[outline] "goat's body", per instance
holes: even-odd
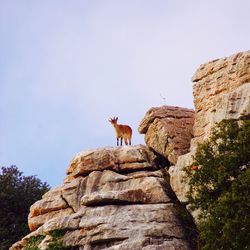
[[[132,128],[127,125],[122,125],[117,124],[117,125],[113,127],[115,127],[117,142],[117,147],[119,144],[119,137],[121,141],[121,146],[122,144],[122,140],[124,139],[125,144],[128,145],[128,144],[131,145],[132,133]]]
[[[117,118],[113,117],[115,118],[109,120],[115,129],[117,142],[117,146],[119,146],[119,138],[120,140],[120,144],[122,147],[122,140],[124,139],[125,144],[128,145],[128,144],[131,145],[132,134],[132,130],[130,126],[126,125],[117,124],[118,116]]]

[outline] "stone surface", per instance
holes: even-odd
[[[177,163],[178,156],[185,154],[189,151],[190,145],[190,141],[193,136],[194,110],[184,108],[169,106],[163,106],[156,108],[151,108],[146,114],[139,126],[139,132],[145,134],[145,141],[148,146],[158,153],[164,156],[173,164]]]
[[[82,218],[79,224],[79,230],[70,231],[65,235],[64,240],[65,246],[70,247],[77,245],[89,245],[90,249],[142,249],[145,247],[154,243],[159,247],[167,243],[171,246],[173,243],[177,245],[183,245],[184,249],[188,249],[185,242],[177,240],[185,237],[181,224],[176,215],[176,211],[173,204],[155,204],[151,205],[147,204],[136,204],[138,205],[122,206],[117,206],[111,205],[92,208],[87,207],[83,207],[81,211],[83,214]],[[84,231],[80,229],[84,227]],[[176,243],[174,243],[174,239],[176,239]],[[128,248],[129,246],[133,248]]]
[[[189,187],[187,184],[188,180],[187,181],[186,175],[184,171],[184,168],[192,164],[192,153],[188,153],[179,157],[177,162],[176,165],[170,167],[168,171],[170,176],[170,184],[175,194],[178,198],[180,202],[185,203],[189,202],[188,201],[187,197],[186,197]]]
[[[197,143],[201,142],[208,138],[215,123],[222,121],[224,119],[236,119],[238,120],[248,118],[250,117],[250,51],[242,53],[239,53],[226,58],[215,60],[202,65],[198,69],[192,79],[194,83],[193,87],[195,110],[194,137],[191,141],[190,153],[189,153],[178,158],[177,163],[169,169],[170,179],[171,185],[179,200],[184,203],[188,200],[185,198],[188,188],[183,169],[192,163],[192,155],[195,154]]]
[[[210,133],[216,122],[219,122],[224,119],[240,119],[250,115],[250,51],[239,53],[228,57],[212,61],[202,65],[198,69],[192,79],[194,83],[193,88],[195,109],[195,113],[194,136],[198,142],[209,136]]]
[[[40,245],[40,249],[46,249],[53,238],[52,232],[56,230],[64,233],[61,239],[65,248],[70,248],[87,250],[112,249],[191,249],[185,235],[185,229],[179,218],[179,211],[172,198],[169,183],[169,177],[166,177],[167,172],[159,168],[157,164],[157,156],[145,146],[139,145],[113,148],[103,148],[79,153],[71,162],[67,171],[68,176],[62,185],[49,191],[38,201],[31,206],[28,220],[31,233],[12,246],[11,250],[23,249],[29,238],[41,235],[46,236]]]
[[[67,183],[60,187],[60,193],[58,192],[58,188],[50,191],[43,196],[43,199],[35,203],[31,207],[31,211],[29,215],[29,225],[31,230],[37,229],[39,227],[45,222],[53,218],[68,215],[78,211],[82,205],[87,206],[91,206],[111,204],[130,204],[135,203],[139,204],[144,203],[167,203],[171,201],[164,189],[166,188],[165,180],[162,175],[161,171],[148,172],[142,171],[131,173],[127,176],[108,170],[102,171],[93,171],[88,176],[82,177],[80,176],[71,182]]]
[[[62,218],[56,218],[48,221],[36,231],[29,235],[23,242],[19,242],[19,247],[25,245],[25,240],[33,236],[41,234],[47,235],[52,231],[56,229],[65,231],[63,238],[63,243],[64,247],[68,248],[77,246],[81,249],[156,249],[181,249],[190,249],[187,243],[184,239],[185,235],[182,224],[178,217],[177,210],[171,202],[170,204],[137,204],[126,206],[109,205],[93,207],[87,207],[83,206],[77,213]],[[47,237],[41,245],[45,247],[51,237]]]
[[[59,218],[64,217],[73,213],[73,210],[70,208],[66,208],[68,209],[62,209],[55,211],[48,212],[37,216],[33,216],[33,218],[30,214],[28,217],[28,221],[29,229],[32,231],[36,230],[38,228],[42,225],[44,224],[44,222],[48,221],[51,219],[55,218]]]
[[[130,175],[129,177],[116,173],[112,171],[105,170],[104,172],[96,171],[91,173],[88,177],[86,181],[86,185],[89,189],[82,195],[81,202],[82,205],[93,205],[104,204],[108,202],[115,204],[123,203],[127,204],[134,203],[160,203],[169,202],[170,198],[166,194],[164,190],[164,180],[162,175],[158,177],[154,176],[150,176],[150,174],[147,176]]]
[[[42,200],[40,200],[33,204],[30,208],[30,217],[38,216],[42,214],[50,212],[55,211],[62,209],[68,208],[68,206],[62,196],[62,194],[61,187],[53,189],[52,189],[44,195]]]
[[[126,146],[113,148],[109,147],[92,150],[85,151],[78,154],[74,157],[69,166],[66,173],[70,176],[76,177],[80,175],[84,175],[88,174],[93,171],[98,171],[107,169],[112,170],[119,172],[128,170],[129,171],[134,170],[147,169],[152,167],[152,164],[150,164],[155,156],[148,148],[142,145],[138,145],[134,146]]]

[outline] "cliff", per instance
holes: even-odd
[[[235,119],[239,120],[250,116],[250,51],[239,53],[228,57],[212,61],[199,67],[192,79],[193,83],[194,83],[193,88],[195,111],[194,135],[195,139],[194,142],[196,143],[203,140],[208,137],[214,125],[224,119]]]
[[[190,165],[192,162],[192,155],[195,154],[196,148],[198,143],[203,141],[208,138],[214,125],[224,119],[234,119],[238,120],[245,119],[250,117],[250,51],[242,53],[238,53],[231,56],[209,62],[200,66],[196,72],[192,79],[194,83],[193,87],[194,101],[195,106],[194,125],[193,129],[194,137],[191,141],[190,153],[180,156],[176,164],[169,169],[171,186],[180,201],[185,203],[187,202],[186,195],[188,187],[184,175],[183,167]]]
[[[34,239],[40,235],[46,236],[40,244],[40,249],[45,249],[53,240],[53,232],[60,230],[62,246],[66,248],[81,249],[157,249],[191,249],[185,235],[185,231],[178,214],[178,205],[174,203],[173,195],[170,188],[168,176],[164,170],[159,170],[160,167],[157,162],[157,156],[145,146],[139,145],[113,148],[109,147],[81,152],[75,156],[67,170],[67,176],[63,184],[45,194],[42,199],[31,206],[28,222],[32,232],[19,242],[12,246],[12,250],[23,249],[29,239]]]
[[[169,170],[171,186],[180,201],[185,204],[187,202],[186,195],[188,188],[187,182],[183,168],[192,163],[192,157],[195,153],[198,143],[203,141],[209,137],[211,130],[216,124],[224,119],[234,119],[238,120],[245,119],[250,117],[250,51],[238,53],[231,56],[209,62],[200,66],[192,78],[195,111],[179,107],[164,106],[157,108],[153,108],[148,111],[139,126],[139,132],[145,134],[145,142],[151,149],[167,158],[172,166]]]

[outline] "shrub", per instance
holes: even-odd
[[[10,167],[2,167],[0,170],[0,249],[7,249],[14,243],[29,233],[27,222],[28,215],[30,206],[37,200],[41,199],[42,195],[50,189],[47,183],[42,183],[41,180],[34,176],[23,176],[23,173],[19,171],[15,165]]]
[[[206,250],[217,249],[229,250],[230,249],[250,249],[250,239],[249,235],[250,223],[250,199],[250,168],[250,120],[238,122],[234,120],[224,120],[215,127],[209,139],[198,145],[196,153],[193,160],[193,164],[185,169],[189,180],[189,188],[188,198],[192,209],[199,209],[200,213],[198,220],[202,249]]]
[[[48,250],[59,250],[63,249],[63,237],[65,233],[65,231],[63,230],[55,230],[50,233],[50,234],[52,237],[52,239],[48,246]]]
[[[39,250],[39,246],[38,248],[39,245],[45,237],[46,236],[38,235],[40,236],[32,237],[30,238],[26,244],[24,248],[24,250]]]

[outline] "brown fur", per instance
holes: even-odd
[[[130,126],[126,125],[117,124],[118,117],[112,119],[111,117],[110,120],[109,120],[114,127],[115,129],[117,141],[117,146],[119,146],[119,137],[120,139],[120,144],[122,147],[122,140],[124,139],[125,144],[128,145],[128,144],[131,145],[132,134],[132,130]]]

